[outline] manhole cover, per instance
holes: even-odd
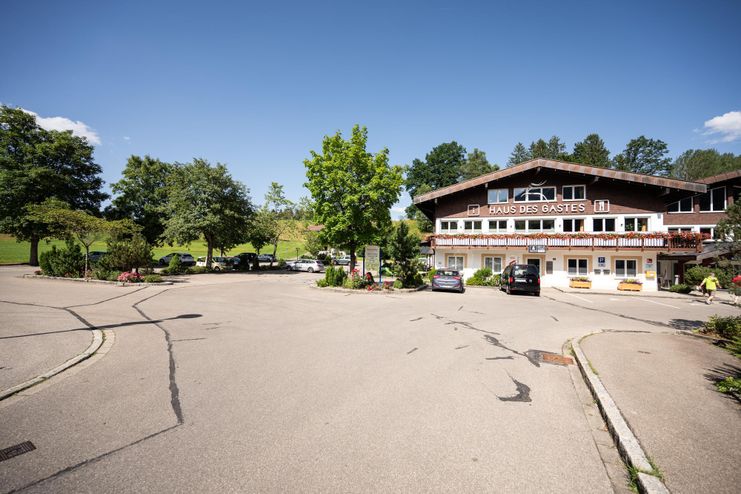
[[[23,454],[27,453],[36,449],[32,442],[28,441],[0,450],[0,462],[4,461]]]

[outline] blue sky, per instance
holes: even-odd
[[[320,147],[322,136],[341,130],[346,136],[355,122],[368,127],[371,152],[388,146],[393,164],[409,164],[438,144],[452,140],[485,150],[491,162],[504,164],[515,143],[558,135],[571,147],[590,132],[599,132],[614,155],[628,140],[641,134],[666,141],[673,157],[687,149],[714,147],[723,152],[741,153],[740,113],[741,109],[741,2],[730,0],[689,1],[425,2],[135,2],[5,0],[1,7],[4,20],[0,38],[0,102],[29,109],[42,117],[64,117],[46,122],[49,126],[74,124],[96,142],[96,155],[108,183],[117,180],[129,154],[149,154],[167,161],[187,162],[195,156],[226,163],[235,177],[246,184],[259,204],[271,180],[284,184],[291,199],[306,195],[303,160]],[[717,116],[712,128],[723,132],[709,134],[705,123]],[[405,191],[400,206],[410,203]]]

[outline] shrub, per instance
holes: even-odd
[[[689,294],[692,290],[693,289],[691,285],[683,284],[677,284],[673,285],[669,288],[670,292],[686,294]]]
[[[67,240],[65,248],[58,249],[53,245],[51,250],[41,254],[39,260],[40,266],[44,274],[48,276],[65,277],[81,277],[83,273],[85,265],[85,259],[80,246],[71,240]]]
[[[356,289],[360,289],[364,288],[369,285],[365,280],[359,273],[357,269],[354,269],[349,278],[344,279],[343,286],[346,288]]]
[[[399,289],[404,288],[402,283],[401,281],[397,279],[393,284],[393,288]]]
[[[722,380],[716,383],[716,387],[720,392],[725,393],[741,393],[741,378],[737,378],[729,376]]]
[[[475,272],[473,276],[466,280],[466,285],[477,286],[490,286],[495,287],[500,286],[501,282],[501,274],[494,274],[490,268],[481,268]]]
[[[715,334],[725,339],[732,340],[737,338],[741,338],[741,316],[730,316],[726,317],[716,316],[711,316],[704,326],[701,331],[704,333],[710,333]]]
[[[115,265],[114,260],[111,256],[107,255],[97,261],[93,266],[93,277],[102,280],[109,280],[115,273],[114,280],[122,270],[122,269]]]
[[[436,269],[435,268],[431,268],[427,274],[428,281],[431,283],[436,273]]]
[[[152,247],[146,241],[143,236],[136,234],[130,239],[116,239],[108,242],[108,255],[104,256],[101,262],[105,259],[105,264],[110,268],[115,268],[121,271],[130,271],[134,270],[139,273],[139,268],[148,268],[152,261]]]
[[[326,280],[327,279],[320,279],[316,280],[317,287],[325,287],[329,286]]]
[[[127,271],[123,272],[118,276],[117,281],[122,282],[137,283],[142,281],[142,276],[138,273]]]
[[[586,282],[591,282],[591,279],[587,276],[574,276],[569,279],[573,281]]]
[[[179,255],[173,255],[170,259],[169,264],[167,270],[169,274],[174,275],[181,274],[186,272],[186,268],[182,264]]]
[[[635,278],[627,278],[622,280],[623,283],[631,284],[635,284],[642,285],[642,283],[639,279]]]
[[[163,281],[161,276],[157,274],[148,274],[143,277],[143,281],[147,283],[160,283]]]
[[[287,264],[285,260],[281,258],[282,259],[279,259],[277,263],[277,267],[280,269],[285,269]]]
[[[714,272],[719,281],[720,285],[724,288],[729,288],[732,284],[733,272],[732,267],[728,266],[724,267],[720,266],[715,268],[704,266],[694,266],[685,271],[684,279],[685,283],[695,287],[700,284],[702,280]]]
[[[185,274],[203,274],[208,273],[211,271],[208,267],[204,266],[192,266],[194,267],[189,267],[185,270]]]
[[[121,273],[120,271],[114,271],[110,273],[109,274],[107,278],[104,278],[108,281],[118,281],[118,277],[122,274]]]
[[[336,287],[343,286],[347,278],[347,274],[342,267],[338,267],[328,266],[325,271],[325,278],[326,286],[331,286]]]

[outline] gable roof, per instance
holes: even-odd
[[[720,182],[739,177],[741,176],[741,169],[732,171],[717,175],[700,179],[696,182],[707,184],[712,184]]]
[[[560,171],[564,171],[623,181],[693,192],[704,193],[708,187],[702,183],[692,182],[610,169],[539,158],[474,178],[460,183],[445,187],[417,196],[413,200],[414,204],[420,204],[438,198],[534,169],[543,168]]]

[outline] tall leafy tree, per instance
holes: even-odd
[[[644,136],[640,136],[628,142],[623,152],[615,156],[614,163],[614,167],[619,170],[650,175],[665,176],[669,174],[671,170],[671,159],[667,157],[668,152],[668,148],[666,143],[660,140],[650,139]]]
[[[354,270],[357,249],[377,240],[391,226],[390,208],[398,201],[403,182],[402,167],[389,166],[387,148],[373,155],[366,150],[367,128],[354,125],[350,139],[345,140],[339,132],[332,136],[324,136],[321,153],[311,151],[311,158],[304,161],[307,177],[307,186],[315,202],[315,213],[317,221],[323,225],[321,236],[326,244],[344,247],[350,252],[351,259],[350,268]]]
[[[405,210],[405,214],[407,218],[416,222],[420,231],[425,232],[432,232],[434,225],[422,212],[415,204],[410,204]],[[424,184],[417,189],[417,195],[421,195],[432,191],[432,188],[428,184]]]
[[[474,148],[472,152],[469,153],[465,161],[461,164],[459,181],[468,180],[498,170],[499,166],[495,164],[490,164],[484,151]]]
[[[681,154],[673,163],[671,175],[676,178],[691,181],[735,170],[741,169],[741,155],[735,155],[732,153],[720,153],[714,149],[690,149]]]
[[[211,264],[214,248],[226,250],[247,240],[250,220],[254,209],[245,186],[231,177],[225,165],[221,164],[211,166],[207,160],[195,159],[191,163],[175,167],[168,182],[168,199],[163,209],[166,219],[163,237],[168,243],[189,243],[200,238],[204,239],[207,245],[207,265]]]
[[[395,261],[397,280],[401,281],[403,287],[417,287],[421,282],[421,278],[418,272],[419,240],[416,236],[410,233],[408,225],[404,221],[400,221],[397,225],[389,242],[389,248],[391,256]]]
[[[285,197],[284,186],[276,182],[272,182],[265,196],[265,201],[264,206],[270,211],[280,218],[287,218],[292,216],[293,214],[294,203]]]
[[[122,179],[117,182],[113,183],[111,187],[115,195],[111,205],[106,211],[106,216],[115,219],[129,218],[142,227],[142,234],[148,243],[152,245],[157,245],[161,243],[165,227],[165,219],[162,215],[162,209],[167,201],[167,182],[174,166],[147,155],[143,157],[133,155],[128,158],[124,171]]]
[[[542,139],[537,139],[539,140],[531,142],[528,152],[532,159],[541,158],[550,158],[550,151],[547,142]]]
[[[529,160],[532,159],[530,153],[526,147],[519,141],[515,146],[508,160],[507,166],[510,167]]]
[[[716,230],[719,237],[727,240],[727,244],[730,249],[732,257],[736,260],[741,259],[741,201],[734,203],[726,209],[726,217],[718,222]]]
[[[570,159],[574,162],[596,167],[608,168],[610,166],[609,151],[605,146],[604,142],[597,133],[591,133],[582,141],[575,143],[573,153]]]
[[[549,140],[547,144],[547,150],[548,154],[546,157],[549,159],[562,160],[569,157],[568,156],[565,151],[566,145],[556,136],[552,136]]]
[[[98,214],[101,202],[108,196],[100,190],[104,182],[100,179],[101,167],[94,161],[93,148],[85,138],[74,136],[71,131],[46,131],[37,124],[34,116],[20,109],[0,105],[0,231],[13,235],[19,241],[30,241],[29,264],[38,266],[38,243],[49,234],[47,224],[33,219],[29,214],[28,206],[39,204],[51,197],[67,203],[71,208]]]
[[[425,184],[434,190],[457,183],[461,174],[461,169],[466,160],[466,148],[456,142],[451,142],[441,144],[433,148],[426,156],[424,161],[415,159],[407,171],[406,182],[406,188],[412,198],[418,194],[416,189]]]

